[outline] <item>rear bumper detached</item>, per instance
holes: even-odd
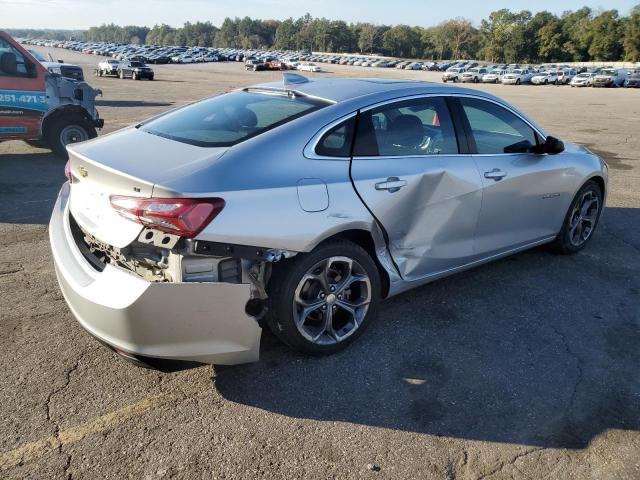
[[[69,184],[64,183],[53,211],[49,230],[51,247],[58,281],[64,297],[71,311],[82,327],[99,340],[126,358],[156,368],[162,368],[166,361],[174,360],[218,364],[239,364],[258,360],[261,329],[256,320],[245,313],[245,307],[250,298],[250,285],[222,283],[157,283],[149,282],[109,264],[101,271],[96,270],[85,258],[75,243],[69,224]]]

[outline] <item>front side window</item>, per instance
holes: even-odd
[[[23,56],[23,54],[2,38],[0,38],[0,76],[19,77],[34,77],[36,74],[34,65]]]
[[[537,146],[537,138],[533,129],[519,117],[500,106],[488,101],[468,98],[459,98],[469,123],[477,149],[477,153],[482,154],[525,153],[531,152],[533,147]]]
[[[425,97],[385,105],[362,113],[359,121],[354,152],[355,156],[394,156],[458,154],[458,147],[454,127],[445,100],[438,97]]]
[[[140,127],[143,131],[181,142],[204,147],[225,147],[234,145],[257,135],[319,109],[330,104],[325,101],[299,96],[290,96],[286,94],[241,91],[210,98],[168,113],[145,123]]]

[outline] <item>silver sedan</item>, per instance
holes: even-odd
[[[578,253],[593,237],[607,194],[607,166],[599,157],[580,145],[563,144],[505,101],[481,91],[420,82],[365,79],[309,79],[286,73],[284,81],[246,88],[191,104],[94,140],[69,146],[68,182],[63,185],[51,219],[50,239],[60,287],[73,314],[87,331],[126,358],[160,368],[175,360],[228,364],[258,360],[261,329],[267,327],[292,348],[312,354],[332,353],[354,341],[372,319],[380,300],[462,270],[548,242],[559,253]]]

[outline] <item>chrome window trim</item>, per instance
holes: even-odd
[[[315,151],[321,138],[327,131],[341,123],[355,116],[358,112],[365,112],[383,106],[408,100],[435,97],[469,98],[486,101],[501,107],[514,115],[521,120],[533,130],[540,138],[542,142],[546,141],[546,136],[536,127],[529,121],[517,112],[500,102],[483,96],[464,93],[429,93],[423,94],[410,95],[387,100],[363,107],[358,110],[345,115],[334,121],[326,125],[317,132],[307,144],[303,150],[303,154],[306,158],[316,160],[350,160],[350,158],[366,159],[393,158],[433,157],[444,156],[498,156],[496,155],[505,156],[521,155],[524,153],[504,153],[490,154],[468,153],[444,154],[408,155],[398,156],[371,156],[337,157],[318,155]]]

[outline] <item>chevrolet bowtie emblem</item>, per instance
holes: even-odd
[[[82,166],[79,167],[79,172],[82,177],[87,177],[88,175],[88,171]]]

